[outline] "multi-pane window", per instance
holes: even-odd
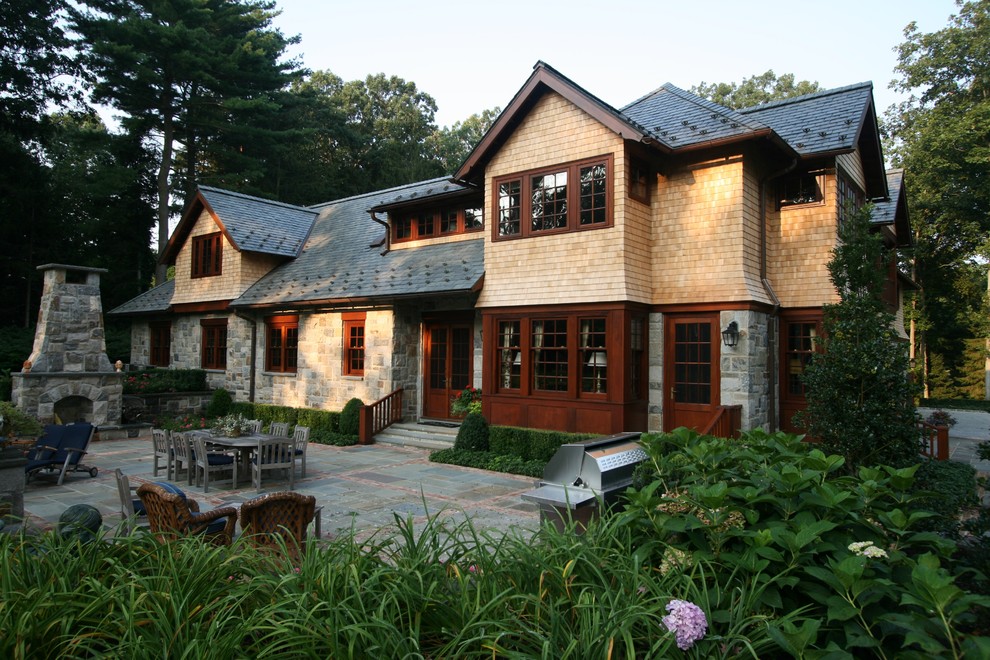
[[[498,388],[503,389],[520,389],[520,384],[522,361],[520,323],[517,319],[512,321],[499,321],[498,328],[497,361],[499,377]]]
[[[201,365],[203,369],[225,369],[227,353],[227,319],[203,319],[200,321],[201,327],[202,344],[201,357]]]
[[[788,177],[781,181],[779,188],[779,207],[807,204],[818,203],[824,201],[824,175],[813,173],[800,173]]]
[[[785,380],[783,384],[786,389],[786,395],[793,397],[805,397],[805,389],[803,378],[804,373],[812,358],[815,351],[818,326],[816,322],[792,322],[787,324],[787,341],[784,359],[785,363]]]
[[[633,399],[642,399],[646,397],[644,378],[646,353],[645,352],[646,339],[645,320],[641,317],[631,318],[630,329],[630,367],[629,372],[630,394]]]
[[[569,357],[567,337],[567,319],[546,319],[531,321],[531,362],[533,374],[533,389],[539,391],[564,392],[568,391],[568,375]]]
[[[607,392],[608,376],[608,364],[606,344],[607,335],[605,318],[580,319],[580,329],[579,338],[581,349],[581,392],[588,393],[602,394]]]
[[[840,227],[844,222],[863,205],[865,199],[864,195],[849,179],[844,176],[838,176],[837,181],[838,213]]]
[[[191,277],[195,278],[220,275],[222,271],[222,236],[220,232],[194,237],[192,241],[192,256]]]
[[[274,372],[285,372],[292,373],[296,372],[297,366],[298,336],[298,316],[292,315],[266,318],[266,370]]]
[[[170,321],[149,322],[149,350],[149,362],[151,366],[168,367],[170,363],[170,351],[171,325]]]
[[[483,227],[483,214],[481,209],[476,207],[463,208],[457,207],[452,207],[441,210],[431,209],[409,214],[398,215],[392,224],[393,240],[397,242],[429,238],[441,235],[453,235],[478,230]]]
[[[361,313],[352,315],[344,315],[344,327],[343,374],[350,376],[363,376],[365,363],[365,315]]]
[[[532,236],[544,233],[606,226],[611,223],[611,157],[572,163],[551,169],[504,177],[496,180],[494,204],[498,214],[495,239]]]
[[[674,342],[674,372],[673,397],[677,403],[702,404],[711,404],[712,364],[712,343],[711,324],[707,322],[676,323]]]

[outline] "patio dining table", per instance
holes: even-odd
[[[237,437],[217,436],[205,430],[192,432],[195,434],[201,436],[212,445],[234,449],[238,450],[240,461],[239,472],[248,476],[250,481],[251,469],[251,454],[258,446],[259,440],[275,437],[271,435],[262,433],[248,433]]]

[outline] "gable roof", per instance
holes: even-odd
[[[913,242],[913,236],[911,235],[907,204],[907,199],[903,181],[904,169],[890,169],[886,174],[889,193],[887,198],[874,201],[871,220],[874,225],[882,226],[893,225],[897,243],[900,246],[910,246]]]
[[[230,303],[231,307],[269,307],[300,308],[314,305],[393,300],[397,298],[469,293],[476,288],[484,273],[484,239],[478,238],[382,252],[385,228],[372,219],[367,210],[400,199],[419,199],[449,188],[449,179],[434,179],[387,190],[357,196],[313,207],[319,214],[303,252],[299,257],[274,269]]]
[[[253,252],[293,258],[300,254],[317,214],[315,210],[207,186],[200,186],[194,200],[188,205],[161,258],[162,263],[172,264],[198,218],[204,210],[210,214],[229,242],[239,251]]]
[[[176,281],[172,279],[141,294],[107,312],[108,315],[135,315],[161,313],[169,311]]]

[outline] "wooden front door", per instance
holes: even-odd
[[[469,323],[427,323],[425,329],[425,360],[424,375],[425,391],[423,416],[433,418],[450,418],[451,399],[472,383],[473,345],[473,329]]]
[[[682,426],[701,431],[712,419],[715,409],[720,403],[720,383],[719,358],[720,334],[717,314],[701,314],[697,315],[668,315],[665,320],[664,399],[663,414],[664,430],[668,431]]]
[[[780,429],[786,432],[799,434],[807,432],[794,419],[795,415],[807,408],[807,402],[803,374],[817,348],[817,339],[821,334],[821,313],[804,315],[785,315],[781,321],[780,400]]]

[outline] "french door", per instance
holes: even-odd
[[[664,388],[663,426],[666,431],[683,426],[700,431],[708,424],[720,402],[720,385],[719,354],[720,336],[717,314],[699,314],[695,315],[667,315],[665,321]]]
[[[424,407],[423,416],[433,418],[450,418],[451,399],[472,383],[473,345],[473,329],[470,323],[452,323],[432,322],[426,324],[424,341],[425,351],[424,381],[425,387]]]

